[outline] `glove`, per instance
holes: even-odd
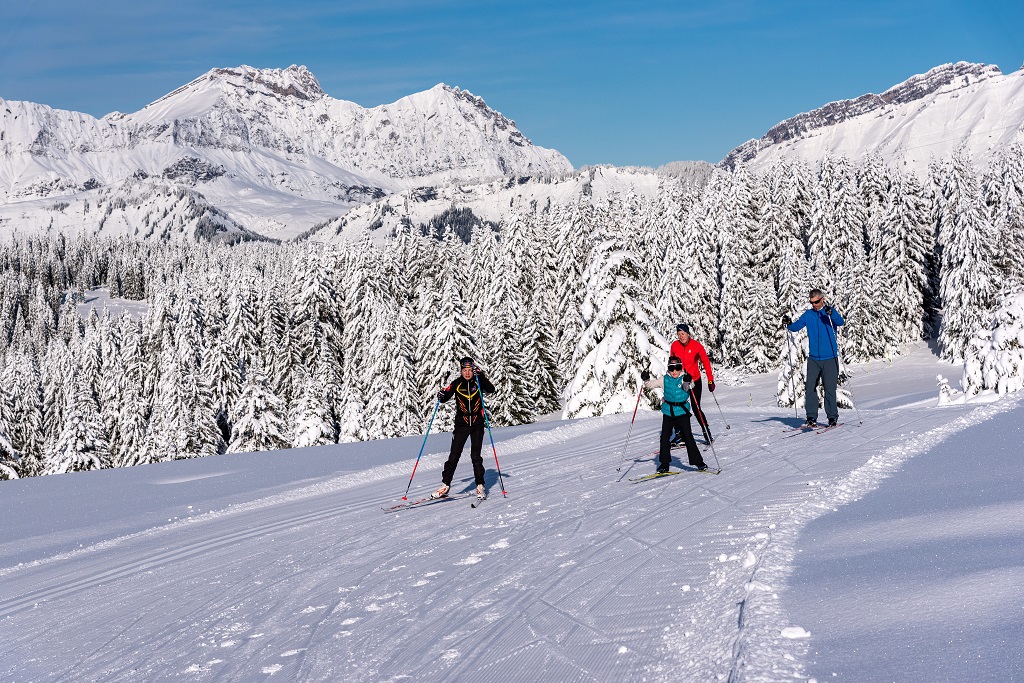
[[[445,399],[445,392],[444,390],[440,390],[437,394],[437,400],[442,403]]]
[[[651,376],[650,372],[647,370],[643,370],[640,375],[642,381],[646,382],[646,381],[650,380]]]
[[[688,373],[684,373],[682,378],[684,383],[692,383],[693,381],[693,377]]]
[[[823,312],[824,310],[825,314],[830,316],[833,312],[833,308],[828,304],[827,304],[823,307]]]
[[[783,315],[781,321],[782,325],[785,326],[791,325],[793,321],[789,315]]]
[[[715,386],[716,386],[714,381],[709,381],[708,386],[709,391],[713,393],[715,390]]]

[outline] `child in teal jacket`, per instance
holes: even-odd
[[[660,439],[660,445],[658,473],[668,473],[671,460],[671,439],[674,429],[676,434],[681,434],[686,447],[689,464],[702,471],[708,469],[693,436],[690,421],[690,417],[693,412],[691,401],[691,393],[694,379],[688,374],[684,374],[681,360],[675,356],[670,356],[668,366],[668,373],[661,378],[654,380],[646,370],[640,375],[649,389],[660,388],[664,391],[662,405],[663,421]]]

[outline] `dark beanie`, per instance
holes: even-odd
[[[690,334],[690,326],[684,323],[680,323],[676,325],[676,330],[677,332],[681,331]]]

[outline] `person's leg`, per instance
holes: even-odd
[[[706,465],[702,457],[700,450],[696,444],[693,434],[689,415],[677,418],[676,427],[683,435],[688,457],[688,461],[691,466],[703,469]]]
[[[839,373],[839,368],[838,359],[830,359],[826,361],[822,361],[822,368],[821,372],[824,391],[824,404],[826,415],[830,420],[838,420],[837,388]]]
[[[485,469],[482,457],[482,448],[484,437],[485,427],[482,422],[478,422],[471,433],[471,460],[474,472],[475,482],[476,485],[485,485]]]
[[[694,381],[693,390],[693,397],[695,398],[694,413],[700,426],[706,442],[710,443],[712,438],[709,426],[703,410],[702,393],[702,382],[700,378]]]
[[[659,463],[659,469],[667,469],[671,461],[671,440],[673,428],[673,420],[667,415],[663,414],[663,421],[660,438]]]
[[[454,428],[450,454],[443,468],[442,479],[443,483],[450,486],[465,444],[467,439],[471,433],[471,428],[457,424]]]
[[[805,389],[805,405],[806,415],[808,418],[816,421],[818,416],[819,406],[816,388],[821,370],[821,366],[819,362],[813,359],[808,358],[807,363]]]

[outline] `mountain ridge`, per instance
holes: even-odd
[[[0,207],[46,199],[68,200],[102,187],[116,187],[131,177],[161,177],[197,188],[237,223],[250,229],[270,229],[272,238],[288,238],[322,220],[344,214],[351,206],[407,188],[512,176],[558,176],[574,170],[562,154],[534,145],[509,118],[489,108],[484,100],[468,91],[444,84],[371,109],[328,96],[308,68],[293,65],[283,69],[261,69],[245,66],[213,69],[131,113],[112,112],[100,119],[35,103],[0,100]],[[255,194],[284,199],[290,218],[268,222]]]
[[[914,75],[879,94],[869,93],[855,98],[835,101],[786,119],[771,127],[761,138],[749,140],[728,153],[718,166],[731,170],[742,164],[757,168],[781,158],[817,161],[827,155],[863,156],[876,153],[891,162],[903,162],[919,171],[926,170],[931,155],[914,151],[927,145],[937,147],[936,153],[943,154],[962,146],[980,162],[1003,146],[1024,139],[1024,69],[1004,75],[998,66],[960,61],[937,66],[922,74]],[[1017,136],[1002,136],[992,145],[976,144],[971,138],[1016,128]],[[937,134],[942,138],[934,142],[922,141]]]

